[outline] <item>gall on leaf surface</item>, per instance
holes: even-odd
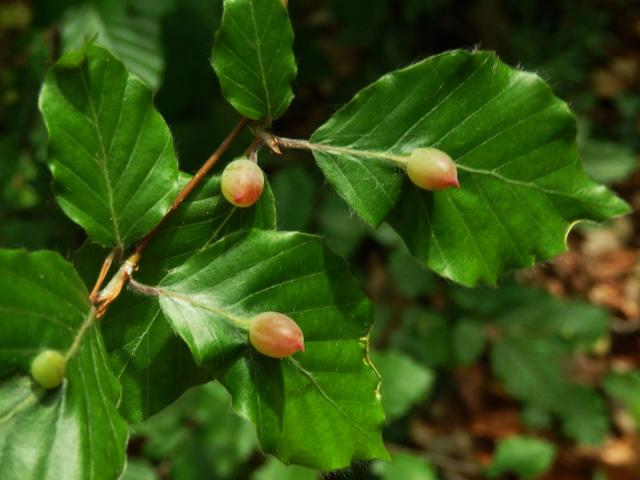
[[[238,112],[249,119],[269,121],[279,118],[287,109],[293,98],[292,83],[298,73],[293,51],[293,42],[294,36],[287,10],[281,0],[224,0],[224,9],[220,28],[216,35],[212,54],[211,63],[219,80],[223,96]]]
[[[39,105],[49,133],[49,163],[54,179],[53,185],[57,200],[67,216],[86,230],[91,240],[102,245],[125,247],[142,236],[159,222],[175,197],[178,177],[178,165],[169,129],[163,119],[153,106],[151,92],[142,81],[128,73],[121,62],[104,49],[95,45],[88,45],[82,50],[67,53],[49,70],[40,95]]]
[[[70,264],[56,253],[43,251],[31,254],[20,250],[0,250],[0,444],[0,479],[11,480],[62,478],[72,480],[117,478],[124,466],[128,427],[116,408],[120,395],[120,386],[110,367],[106,351],[85,286]],[[59,387],[47,391],[37,386],[30,374],[31,362],[38,354],[47,349],[54,349],[63,354],[66,360],[65,377]]]
[[[575,120],[566,104],[554,96],[549,86],[536,75],[511,68],[498,60],[494,53],[458,50],[431,57],[409,67],[387,74],[360,92],[311,136],[313,154],[323,173],[357,214],[374,227],[386,219],[400,234],[412,253],[440,275],[465,285],[494,284],[500,273],[548,259],[566,250],[566,236],[570,227],[579,220],[601,220],[628,212],[628,206],[604,187],[592,182],[582,170],[575,142],[576,131]],[[421,191],[407,179],[402,165],[413,150],[426,147],[439,148],[456,162],[461,188],[435,192]]]
[[[372,320],[371,306],[351,275],[344,261],[328,249],[318,237],[303,234],[253,230],[228,236],[196,253],[168,274],[156,287],[163,313],[178,333],[188,344],[196,360],[215,375],[231,391],[235,410],[255,422],[263,450],[276,456],[287,463],[295,463],[323,470],[331,470],[348,466],[352,461],[387,457],[380,434],[384,419],[379,393],[379,378],[367,357],[368,333]],[[278,311],[295,320],[304,334],[306,351],[285,359],[270,358],[257,352],[249,342],[248,327],[251,317],[265,311]]]
[[[176,334],[160,308],[158,296],[145,296],[127,289],[122,292],[101,321],[103,334],[113,370],[122,385],[122,399],[118,410],[129,422],[139,422],[165,408],[190,388],[210,380],[211,375],[196,365],[187,346]],[[220,190],[220,176],[212,176],[201,184],[183,203],[168,222],[160,228],[143,255],[139,270],[133,275],[136,280],[145,284],[153,285],[161,281],[171,269],[181,264],[195,252],[231,233],[252,228],[275,229],[276,222],[274,198],[267,182],[261,200],[251,208],[238,208],[225,201]],[[88,243],[76,253],[74,260],[87,284],[92,286],[101,261],[108,252]],[[192,177],[182,173],[179,183],[182,188]]]

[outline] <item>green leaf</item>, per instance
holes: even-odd
[[[492,367],[496,376],[503,381],[508,392],[515,397],[532,404],[552,410],[558,411],[556,403],[562,396],[566,382],[558,366],[559,354],[558,347],[549,341],[539,341],[533,342],[526,336],[510,336],[499,340],[494,344],[491,354]]]
[[[485,332],[481,323],[476,321],[468,320],[462,320],[455,325],[452,334],[453,351],[457,361],[464,365],[469,365],[475,362],[480,356],[484,350],[485,346]]]
[[[611,372],[605,377],[603,385],[605,390],[608,395],[625,405],[635,420],[636,426],[640,428],[640,371],[631,371],[629,372]]]
[[[579,385],[569,385],[563,393],[563,397],[556,400],[556,407],[562,420],[562,429],[564,434],[582,444],[597,446],[603,442],[610,430],[609,413],[605,402],[601,395],[592,388]]]
[[[501,329],[514,335],[527,336],[535,338],[554,338],[567,346],[570,351],[590,346],[601,337],[607,334],[609,326],[609,313],[602,308],[579,301],[562,301],[541,290],[521,287],[519,291],[523,294],[518,303],[511,303],[492,319]]]
[[[158,463],[171,464],[170,478],[177,480],[188,479],[213,478],[217,479],[242,478],[241,472],[246,469],[249,458],[256,449],[257,440],[254,428],[249,422],[233,413],[229,394],[219,383],[210,382],[188,392],[166,409],[135,427],[136,435],[141,436],[144,441],[144,453]]]
[[[433,314],[433,312],[420,307],[411,307],[404,311],[400,328],[395,331],[391,338],[391,344],[393,348],[409,353],[415,358],[429,367],[452,366],[453,355],[451,344],[451,322],[444,318]]]
[[[250,119],[271,121],[278,118],[286,111],[293,98],[291,84],[297,74],[297,69],[293,52],[293,32],[286,7],[281,0],[225,0],[222,20],[220,29],[216,35],[211,62],[220,82],[223,95],[239,113]]]
[[[432,371],[420,365],[404,354],[394,351],[372,352],[372,359],[382,378],[382,402],[385,413],[389,421],[402,417],[414,405],[424,400],[431,390],[435,379]]]
[[[337,196],[334,195],[325,197],[321,200],[318,211],[318,216],[319,230],[330,248],[343,257],[348,257],[353,254],[366,235],[371,229],[358,218],[351,213],[349,208],[343,200]]]
[[[368,333],[371,323],[371,306],[350,274],[344,261],[327,249],[318,237],[295,233],[253,231],[229,236],[195,254],[168,274],[154,290],[159,297],[162,309],[174,328],[190,347],[196,360],[217,375],[233,395],[235,410],[256,423],[262,448],[282,460],[325,470],[345,467],[352,461],[386,456],[380,433],[384,419],[378,391],[379,378],[367,359]],[[305,336],[306,353],[280,360],[262,356],[249,345],[246,328],[251,317],[263,311],[278,311],[290,316],[299,324]]]
[[[40,105],[50,136],[49,157],[57,200],[67,215],[86,230],[92,240],[102,245],[126,247],[156,225],[170,206],[176,192],[178,173],[178,166],[169,129],[151,103],[151,93],[141,81],[127,73],[122,64],[107,51],[94,45],[88,45],[84,51],[67,53],[48,73],[40,97]]]
[[[500,441],[491,464],[486,471],[486,475],[490,478],[496,478],[507,472],[511,472],[516,474],[521,478],[531,478],[542,474],[548,471],[552,466],[555,456],[556,450],[554,445],[546,441],[531,437],[513,436]]]
[[[135,15],[130,12],[125,12],[123,8],[108,8],[102,5],[89,3],[75,8],[66,13],[63,22],[61,32],[64,50],[68,51],[82,48],[89,41],[95,40],[118,56],[130,72],[138,76],[150,86],[154,91],[159,88],[164,68],[164,60],[161,45],[161,33],[159,19],[151,15]]]
[[[495,283],[500,273],[513,268],[529,266],[565,251],[567,230],[578,220],[601,220],[628,212],[628,206],[603,187],[594,183],[582,172],[575,143],[575,122],[567,105],[555,97],[547,85],[536,75],[510,68],[488,52],[470,52],[458,50],[435,56],[406,68],[386,75],[359,93],[312,135],[309,146],[324,174],[356,213],[374,227],[387,218],[404,239],[411,252],[439,274],[463,284]],[[433,193],[418,189],[407,180],[403,170],[407,155],[415,148],[432,146],[447,152],[456,162],[462,188]]]
[[[140,421],[157,412],[172,402],[191,386],[203,383],[210,378],[209,374],[200,370],[194,363],[190,350],[176,334],[162,312],[157,298],[144,296],[125,290],[111,307],[103,320],[103,331],[113,367],[123,386],[123,398],[119,409],[129,421]],[[215,176],[200,185],[175,214],[158,232],[145,251],[135,279],[145,283],[159,282],[171,269],[179,265],[194,252],[233,232],[253,228],[275,229],[275,211],[273,195],[267,183],[260,201],[254,207],[243,209],[235,207],[223,198],[220,191],[220,177]],[[184,185],[190,177],[184,174],[180,180],[180,186]]]
[[[120,480],[157,480],[158,478],[152,465],[147,461],[139,459],[132,459],[130,457],[127,461],[126,468]]]
[[[528,336],[534,338],[552,338],[565,346],[568,351],[573,351],[588,347],[608,333],[610,314],[604,309],[578,300],[564,301],[557,298],[540,289],[514,284],[508,284],[497,289],[489,288],[478,288],[474,289],[456,288],[453,292],[454,301],[461,308],[466,311],[468,316],[478,318],[493,324],[501,330],[513,335]]]
[[[73,268],[56,253],[44,251],[32,254],[17,250],[1,250],[0,255],[0,441],[0,478],[10,480],[61,478],[68,479],[117,478],[124,466],[128,427],[116,410],[120,395],[120,387],[110,368],[106,352],[85,287]],[[63,353],[67,361],[64,383],[57,389],[43,390],[31,380],[29,373],[31,360],[43,349],[53,349]]]
[[[516,336],[511,335],[499,340],[494,346],[491,359],[494,374],[503,381],[508,392],[515,397],[531,405],[552,412],[560,417],[564,433],[580,443],[595,445],[601,443],[609,430],[609,422],[604,401],[593,389],[572,383],[564,377],[560,365],[561,354],[565,353],[561,346],[549,339],[537,339],[528,335]]]
[[[255,471],[250,480],[318,480],[322,477],[315,471],[307,468],[295,465],[286,465],[274,458],[269,458],[265,464]]]
[[[399,479],[406,480],[439,480],[435,470],[425,459],[418,456],[406,453],[396,453],[392,455],[392,461],[388,463],[384,462],[375,462],[372,466],[372,472],[382,480],[395,480]]]
[[[282,170],[271,176],[271,182],[275,197],[278,211],[278,229],[291,231],[295,230],[300,231],[307,229],[312,217],[317,195],[317,184],[304,168],[296,166]]]
[[[396,286],[401,293],[411,298],[430,293],[433,289],[435,285],[435,276],[418,261],[404,248],[396,248],[390,256],[388,268]]]

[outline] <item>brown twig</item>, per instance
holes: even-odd
[[[143,251],[161,228],[175,212],[182,203],[202,181],[204,177],[215,165],[248,124],[249,120],[243,117],[209,158],[203,164],[191,179],[179,193],[170,208],[157,225],[142,238],[135,246],[133,252],[122,265],[104,289],[99,290],[105,279],[113,260],[113,253],[106,258],[95,286],[91,293],[90,298],[93,304],[97,306],[97,318],[101,318],[105,314],[108,307],[118,296],[124,287],[131,279],[132,274],[138,267]]]
[[[95,303],[99,292],[101,288],[113,262],[116,250],[112,250],[109,254],[105,259],[102,265],[100,272],[93,288],[89,296],[90,302]]]
[[[200,168],[178,195],[174,201],[171,207],[161,220],[136,246],[134,250],[134,255],[140,256],[148,244],[158,231],[174,213],[180,205],[201,182],[205,175],[209,172],[239,135],[249,122],[246,118],[242,118],[214,152]]]
[[[253,140],[251,144],[245,149],[244,154],[245,156],[250,158],[253,162],[257,162],[257,153],[260,149],[264,143],[263,139],[257,136]]]

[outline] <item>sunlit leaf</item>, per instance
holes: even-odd
[[[325,470],[331,470],[349,465],[351,461],[387,456],[379,435],[384,419],[378,391],[379,380],[367,357],[368,332],[371,322],[371,308],[342,260],[325,247],[319,238],[303,234],[253,231],[229,236],[193,255],[152,289],[159,298],[162,309],[174,328],[190,347],[195,359],[220,378],[232,394],[235,410],[256,423],[262,448],[283,460]],[[264,357],[250,346],[246,329],[252,316],[264,311],[276,311],[288,315],[298,323],[305,335],[305,352],[280,360]]]
[[[0,453],[0,477],[4,480],[45,479],[58,478],[83,480],[89,478],[117,478],[124,466],[128,427],[115,408],[120,397],[120,385],[111,370],[101,335],[95,321],[94,310],[88,299],[88,292],[73,268],[56,253],[44,251],[32,254],[16,250],[1,250],[0,255]],[[61,386],[51,390],[44,390],[33,382],[29,373],[32,359],[43,349],[58,350],[67,360],[65,378]]]
[[[67,215],[86,230],[92,240],[103,245],[125,247],[155,226],[168,209],[175,195],[178,176],[178,166],[169,129],[160,115],[153,107],[150,90],[138,79],[128,74],[123,65],[105,49],[90,44],[86,49],[65,54],[48,73],[40,97],[40,105],[50,137],[49,158],[57,200]]]
[[[592,182],[581,169],[575,142],[575,121],[567,105],[554,96],[549,87],[536,75],[512,69],[487,52],[452,51],[428,59],[384,76],[358,94],[312,135],[309,145],[322,171],[343,198],[370,225],[375,226],[387,218],[402,236],[412,253],[441,275],[463,284],[495,283],[500,273],[553,257],[566,249],[565,239],[568,229],[578,220],[601,220],[628,212],[628,206],[604,188]],[[403,170],[407,155],[414,149],[429,146],[440,148],[456,161],[461,188],[434,193],[418,189],[407,180]]]
[[[281,0],[225,0],[222,22],[216,38],[211,61],[220,83],[223,95],[239,113],[250,119],[270,121],[279,117],[285,112],[293,98],[291,84],[296,75],[297,69],[293,52],[293,33],[287,10]]]

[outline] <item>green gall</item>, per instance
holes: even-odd
[[[42,387],[46,389],[52,389],[58,387],[62,382],[64,378],[65,372],[66,361],[63,355],[57,351],[53,350],[44,350],[33,359],[31,366],[31,374],[34,380]]]
[[[223,195],[229,202],[238,207],[249,207],[255,204],[259,199],[262,193],[264,186],[264,174],[258,165],[244,156],[233,161],[227,165],[222,174],[221,183],[221,188]]]
[[[249,333],[250,342],[257,351],[269,357],[276,358],[285,358],[290,356],[299,351],[304,352],[304,339],[302,331],[294,320],[283,314],[276,312],[263,312],[252,318]]]
[[[417,186],[423,189],[434,191],[442,190],[453,187],[458,188],[460,185],[457,178],[457,172],[456,165],[448,154],[436,148],[417,148],[412,151],[409,156],[407,162],[407,173],[411,181]]]

